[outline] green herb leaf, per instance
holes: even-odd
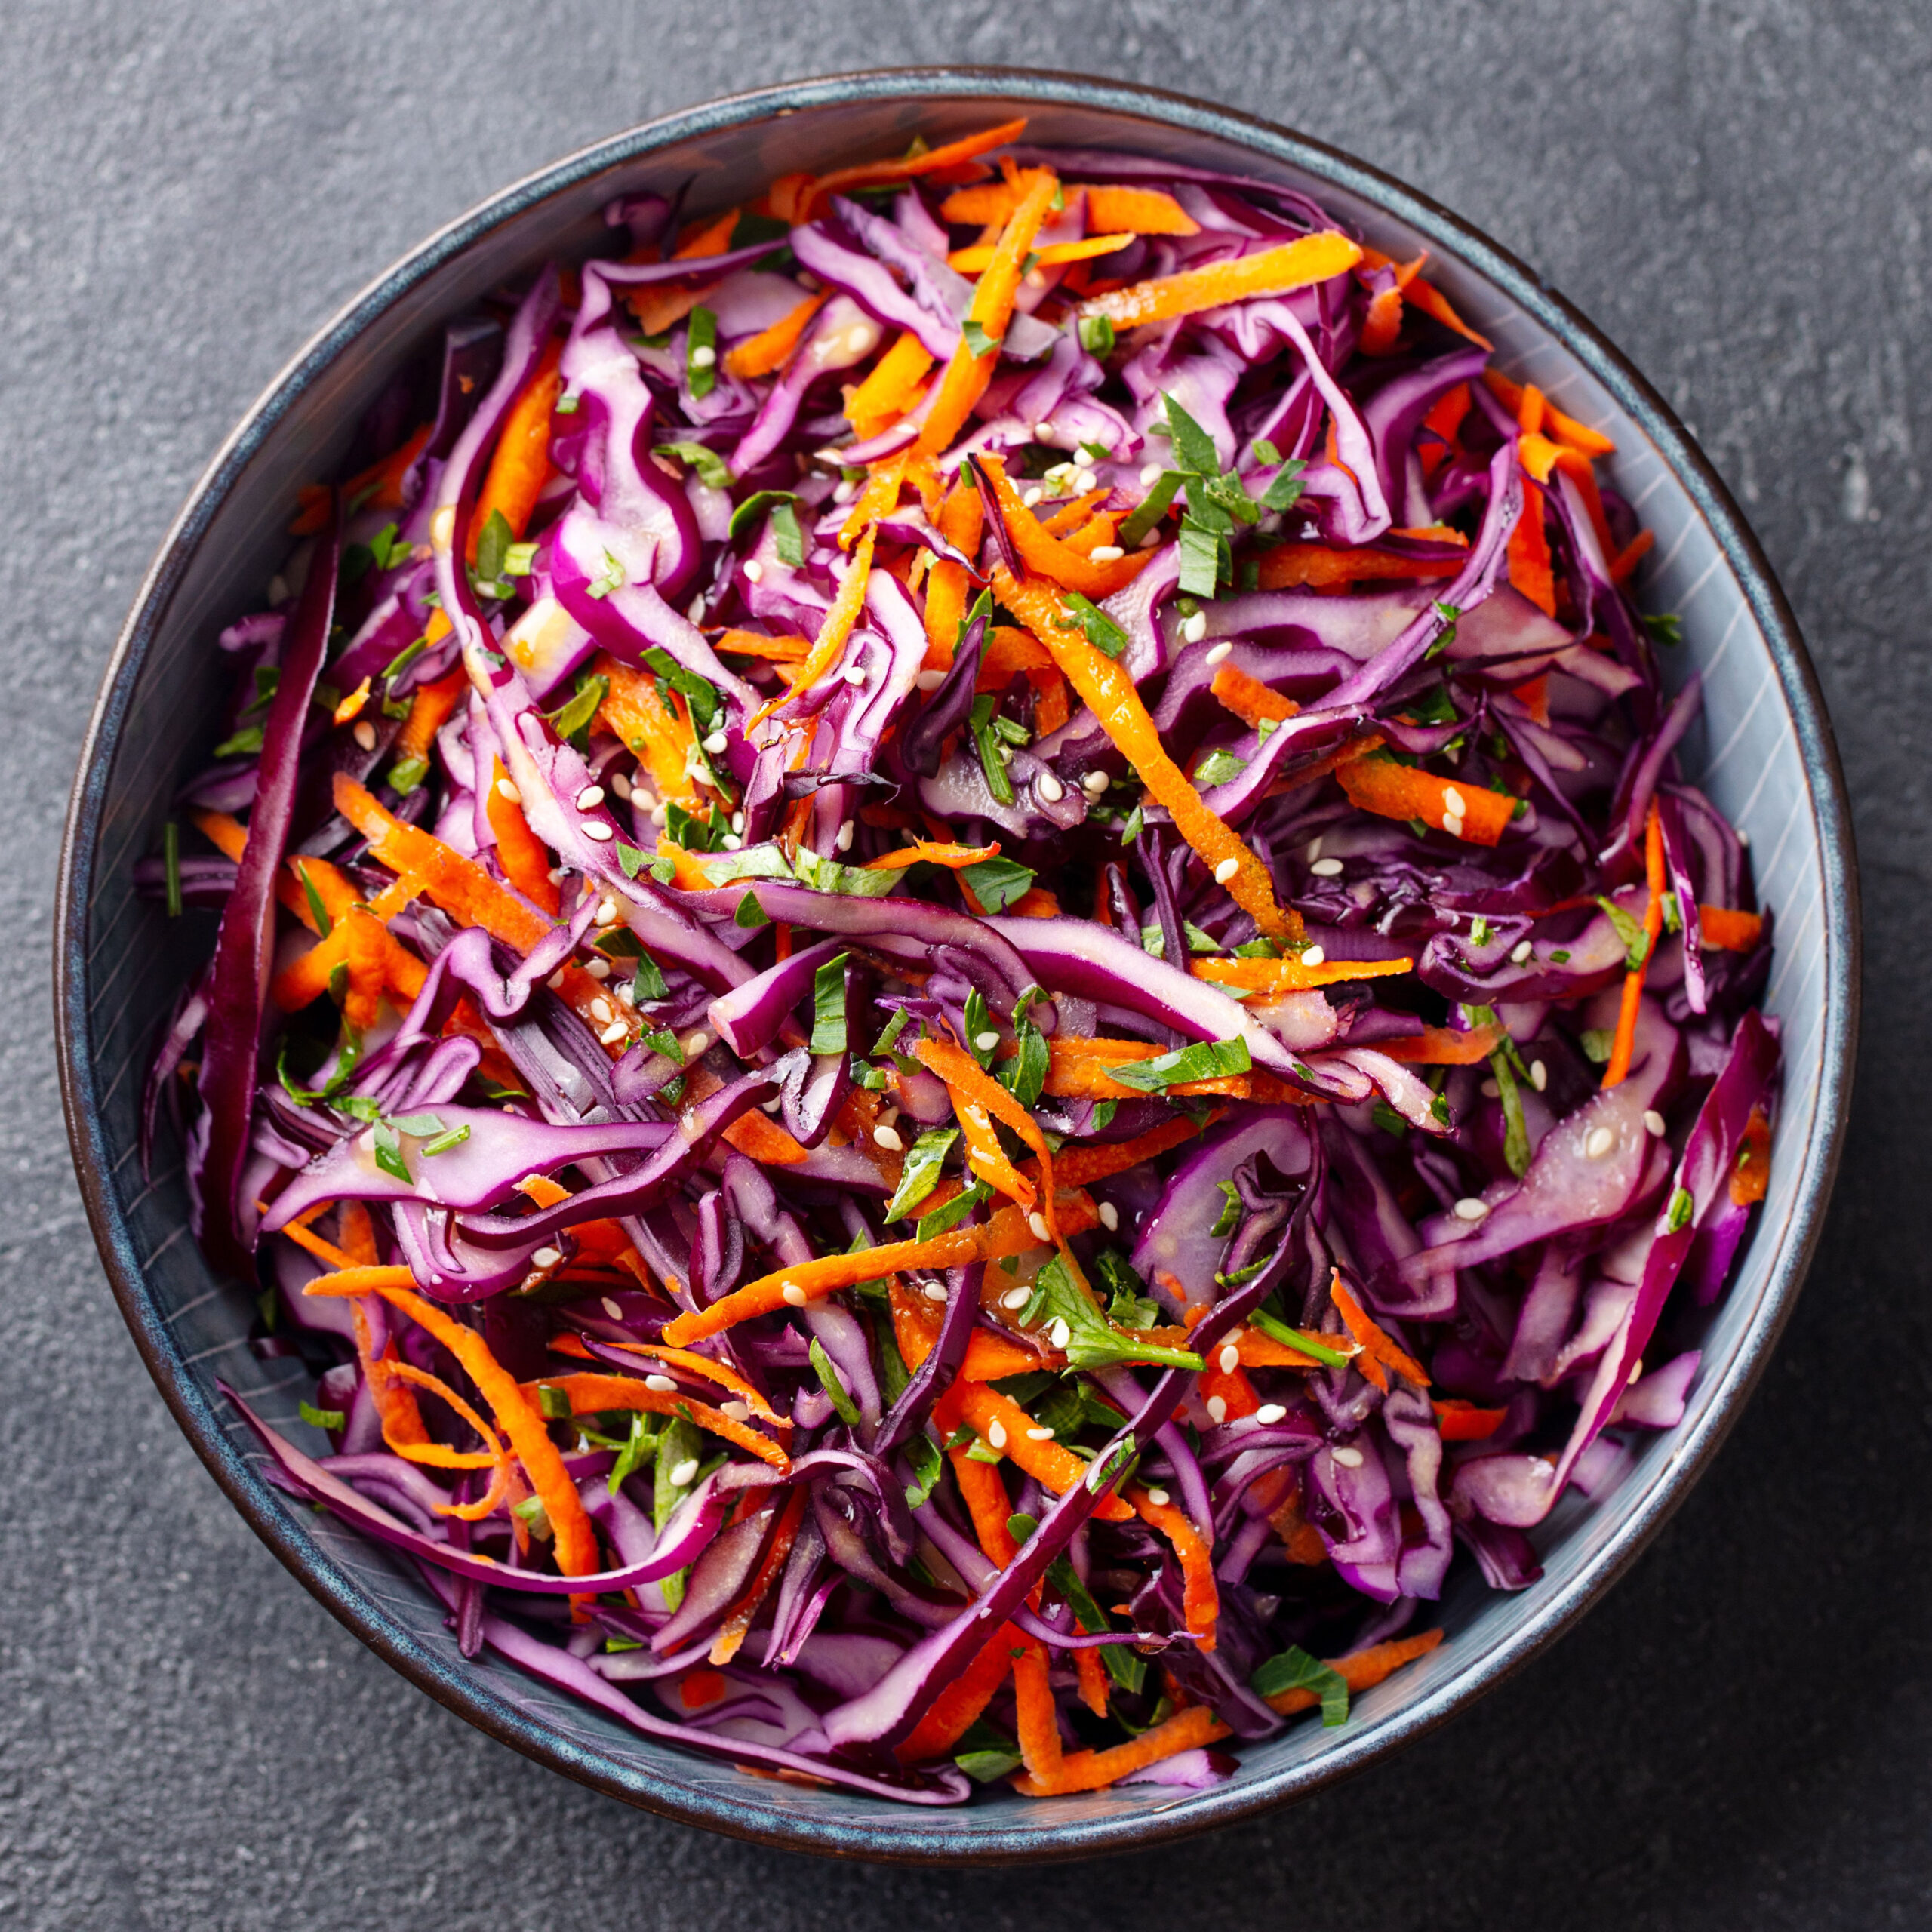
[[[1263,1663],[1251,1677],[1251,1687],[1265,1700],[1296,1688],[1312,1691],[1319,1697],[1324,1728],[1340,1727],[1347,1721],[1350,1695],[1346,1682],[1339,1672],[1297,1646],[1291,1646],[1286,1651]]]
[[[1043,1035],[1037,1027],[1023,1017],[1015,1020],[1017,1054],[1004,1064],[999,1076],[1021,1106],[1031,1110],[1040,1100],[1050,1066],[1050,1054]]]
[[[700,399],[712,392],[716,380],[716,318],[714,312],[700,305],[691,310],[687,321],[686,379],[689,392],[694,398]]]
[[[632,1417],[629,1438],[618,1453],[617,1460],[607,1478],[607,1491],[614,1497],[626,1480],[655,1456],[666,1425],[660,1419],[635,1411]]]
[[[1205,789],[1228,783],[1245,771],[1247,762],[1224,748],[1218,748],[1208,753],[1195,770],[1192,780],[1198,789]]]
[[[514,534],[500,509],[493,508],[478,534],[475,552],[475,567],[478,579],[484,584],[495,583],[501,579],[509,546],[515,540]]]
[[[1165,470],[1139,506],[1124,519],[1118,529],[1116,541],[1123,549],[1131,550],[1139,546],[1146,534],[1165,514],[1185,479],[1179,471]]]
[[[728,525],[728,535],[734,540],[741,536],[760,518],[780,505],[790,505],[798,500],[794,492],[767,489],[758,491],[738,504],[734,510]]]
[[[980,1749],[963,1751],[955,1755],[953,1761],[975,1783],[989,1784],[1004,1777],[1020,1767],[1023,1760],[1017,1749]]]
[[[570,742],[587,733],[589,725],[609,692],[609,678],[600,674],[583,673],[577,678],[574,697],[555,712],[549,715],[549,721],[559,739]]]
[[[961,1223],[971,1211],[991,1198],[992,1190],[986,1183],[976,1180],[952,1198],[921,1217],[915,1225],[915,1238],[921,1242],[928,1241]]]
[[[1251,1324],[1276,1341],[1297,1350],[1330,1367],[1346,1367],[1351,1358],[1309,1332],[1294,1328],[1264,1309],[1257,1309],[1248,1318]]]
[[[1644,614],[1641,620],[1650,636],[1657,642],[1673,647],[1681,645],[1683,640],[1682,618],[1676,614],[1657,613]]]
[[[702,444],[686,441],[660,446],[652,453],[682,461],[696,473],[702,484],[715,489],[729,489],[734,480],[728,466],[717,453]],[[732,521],[732,534],[736,534],[737,518],[735,512]]]
[[[1123,825],[1121,836],[1122,845],[1129,848],[1136,843],[1144,828],[1144,817],[1143,803],[1137,801]]]
[[[1115,345],[1115,331],[1111,318],[1104,314],[1081,315],[1078,323],[1078,336],[1082,349],[1101,359],[1111,354]]]
[[[715,817],[700,820],[676,801],[667,801],[665,832],[670,842],[686,850],[703,852],[721,850],[725,829],[724,822]]]
[[[470,1137],[471,1128],[468,1124],[462,1124],[437,1134],[423,1145],[419,1151],[422,1156],[426,1158],[438,1155],[463,1143]]]
[[[298,1412],[301,1420],[313,1426],[331,1432],[339,1432],[345,1427],[346,1418],[343,1411],[317,1407],[304,1400],[299,1402]]]
[[[616,853],[620,867],[627,878],[635,879],[646,862],[647,854],[638,848],[620,840],[615,844]]]
[[[808,1343],[808,1355],[814,1371],[838,1416],[848,1426],[856,1427],[860,1421],[860,1412],[848,1391],[831,1358],[815,1335]]]
[[[916,1479],[904,1490],[908,1506],[916,1509],[926,1502],[945,1471],[944,1457],[937,1444],[921,1431],[915,1431],[905,1444],[905,1454]]]
[[[1233,1181],[1223,1180],[1217,1184],[1224,1195],[1224,1204],[1210,1231],[1211,1238],[1222,1238],[1232,1234],[1241,1223],[1242,1206],[1238,1191]]]
[[[1195,1043],[1149,1060],[1122,1063],[1109,1069],[1112,1078],[1142,1092],[1155,1093],[1174,1084],[1231,1077],[1251,1070],[1251,1056],[1246,1041],[1238,1036],[1220,1041]]]
[[[407,1184],[413,1185],[413,1178],[403,1158],[398,1133],[393,1124],[378,1118],[371,1127],[374,1158],[379,1169]]]
[[[1669,1201],[1663,1220],[1663,1232],[1674,1235],[1690,1224],[1694,1213],[1694,1199],[1690,1191],[1681,1186],[1675,1189]]]
[[[420,758],[405,758],[396,760],[389,773],[389,782],[399,795],[406,796],[420,786],[426,779],[429,768],[426,760]]]
[[[1125,631],[1112,619],[1082,595],[1069,592],[1062,593],[1062,602],[1076,619],[1088,643],[1110,658],[1118,659],[1124,653],[1128,641]]]
[[[600,601],[626,585],[629,580],[625,566],[607,549],[605,554],[605,570],[586,586],[586,594],[593,599]]]
[[[930,1195],[941,1176],[947,1154],[960,1135],[958,1128],[931,1128],[921,1131],[906,1155],[901,1178],[883,1219],[888,1225],[909,1214]]]
[[[1205,1365],[1200,1356],[1190,1352],[1147,1343],[1115,1327],[1075,1284],[1063,1257],[1057,1252],[1041,1266],[1034,1281],[1032,1294],[1021,1315],[1021,1323],[1029,1328],[1045,1327],[1055,1346],[1062,1348],[1070,1367],[1089,1370],[1123,1363],[1140,1363],[1200,1371]],[[1060,1340],[1063,1324],[1066,1339]]]
[[[1091,1494],[1100,1495],[1125,1479],[1140,1455],[1139,1446],[1131,1432],[1126,1433],[1091,1464],[1082,1481]]]
[[[773,509],[770,520],[777,553],[780,561],[793,568],[803,565],[806,558],[806,541],[794,504],[789,501],[780,504]]]
[[[1208,478],[1218,478],[1223,472],[1211,436],[1169,392],[1161,392],[1165,417],[1171,435],[1175,461],[1188,475]]]
[[[1300,479],[1306,465],[1300,459],[1291,459],[1282,464],[1260,500],[1260,507],[1265,511],[1279,512],[1291,509],[1300,499],[1303,487]]]
[[[1015,798],[995,726],[994,712],[998,700],[995,694],[988,693],[976,697],[971,712],[970,728],[980,755],[985,781],[996,803],[1011,806]]]
[[[982,358],[998,349],[1001,338],[989,336],[978,321],[968,318],[962,325],[962,337],[969,355],[977,359]]]
[[[251,725],[242,728],[216,746],[211,755],[217,758],[259,754],[263,746],[263,728],[260,725]]]
[[[1520,1180],[1527,1174],[1532,1158],[1522,1100],[1509,1051],[1500,1050],[1491,1055],[1490,1062],[1498,1088],[1506,1124],[1503,1157],[1512,1174]]]
[[[1183,518],[1179,533],[1180,567],[1179,589],[1186,595],[1213,600],[1225,575],[1231,576],[1231,555],[1226,537],[1206,528],[1191,514]]]
[[[876,869],[849,866],[835,860],[823,857],[808,847],[801,846],[794,861],[798,879],[815,891],[851,897],[875,897],[889,896],[903,874],[895,869]]]
[[[740,900],[734,915],[734,924],[742,930],[755,930],[770,922],[769,917],[764,912],[754,891],[747,891]]]
[[[1614,1029],[1586,1029],[1579,1034],[1579,1043],[1586,1057],[1596,1064],[1606,1064],[1610,1058],[1614,1041]]]
[[[688,669],[660,647],[653,647],[645,651],[643,663],[663,683],[684,696],[690,706],[692,721],[700,737],[709,732],[723,707],[715,688],[703,678]]]
[[[1597,903],[1609,919],[1618,939],[1625,948],[1626,968],[1631,972],[1641,971],[1647,959],[1650,947],[1649,937],[1644,925],[1608,897],[1598,896]]]
[[[847,971],[851,955],[844,952],[816,968],[814,987],[814,1021],[808,1048],[814,1056],[828,1054],[843,1054],[848,1051],[847,995]]]
[[[958,875],[989,914],[1004,912],[1033,886],[1036,875],[1032,869],[1004,857],[996,857],[961,869]]]
[[[1430,607],[1443,626],[1424,652],[1424,662],[1434,659],[1447,651],[1456,640],[1457,621],[1461,614],[1460,608],[1436,599]]]

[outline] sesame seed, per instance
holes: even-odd
[[[1051,771],[1042,771],[1035,782],[1035,789],[1040,797],[1048,803],[1057,803],[1065,797],[1065,787]]]
[[[1009,1291],[1000,1297],[1000,1306],[1011,1312],[1017,1312],[1023,1308],[1031,1297],[1031,1289],[1023,1286]]]
[[[1238,1344],[1230,1341],[1220,1349],[1218,1358],[1219,1367],[1223,1374],[1232,1374],[1240,1365],[1240,1352]]]
[[[1044,491],[1036,486],[1026,491],[1022,497],[1023,506],[1029,509],[1035,507],[1044,499]]]
[[[709,1048],[711,1044],[709,1036],[701,1029],[695,1029],[686,1037],[681,1044],[688,1060],[694,1060],[702,1056]]]
[[[1115,1204],[1109,1201],[1102,1201],[1098,1206],[1098,1214],[1102,1226],[1109,1232],[1117,1231],[1119,1225],[1119,1212]]]
[[[835,488],[833,495],[834,501],[841,505],[851,501],[857,492],[860,485],[851,480],[842,478]]]
[[[1231,857],[1219,863],[1214,869],[1214,878],[1217,884],[1224,885],[1230,882],[1240,872],[1240,863],[1238,858]]]
[[[715,365],[716,353],[715,348],[709,345],[700,345],[689,351],[688,361],[691,367],[696,368],[707,368]]]
[[[357,746],[365,752],[373,751],[377,744],[377,734],[372,724],[368,720],[361,720],[355,724],[352,734]]]
[[[854,687],[863,688],[868,683],[869,674],[863,663],[856,662],[847,666],[841,674],[844,681]]]
[[[1142,485],[1150,488],[1159,481],[1164,472],[1161,466],[1157,463],[1149,463],[1141,469],[1139,479]]]
[[[1056,1318],[1051,1324],[1048,1334],[1048,1340],[1052,1347],[1057,1350],[1066,1350],[1072,1340],[1069,1326],[1064,1318]]]
[[[1224,1398],[1218,1395],[1208,1397],[1204,1405],[1211,1421],[1218,1426],[1225,1421],[1226,1416],[1226,1404]]]
[[[1255,1420],[1263,1426],[1274,1425],[1284,1420],[1287,1412],[1283,1405],[1275,1404],[1263,1404],[1255,1413]]]
[[[1121,546],[1108,545],[1097,546],[1089,554],[1089,561],[1096,563],[1105,563],[1121,559],[1126,554]]]
[[[1303,856],[1306,861],[1312,866],[1322,857],[1323,838],[1318,835],[1309,843],[1304,850]]]
[[[1662,1138],[1666,1131],[1666,1124],[1662,1115],[1654,1109],[1646,1111],[1643,1116],[1643,1124],[1647,1133],[1653,1137]]]
[[[991,1422],[986,1432],[986,1441],[992,1447],[997,1451],[1002,1451],[1006,1447],[1008,1441],[1007,1432],[1002,1423],[996,1418]]]
[[[1334,1462],[1342,1467],[1352,1469],[1361,1466],[1364,1460],[1362,1451],[1352,1447],[1343,1447],[1336,1448],[1331,1452]]]
[[[581,811],[590,811],[605,802],[605,791],[601,786],[594,783],[588,786],[578,793],[575,802],[577,808]]]
[[[627,801],[632,797],[634,788],[629,778],[621,771],[612,774],[611,779],[611,789],[620,800]]]
[[[1318,945],[1306,947],[1300,955],[1300,962],[1304,967],[1312,968],[1318,967],[1326,963],[1325,950]]]
[[[1026,1432],[1029,1440],[1035,1441],[1044,1441],[1054,1440],[1055,1432],[1051,1427],[1036,1426],[1029,1428]]]
[[[610,842],[614,836],[613,827],[597,821],[586,821],[581,828],[585,836],[596,843]]]
[[[1594,1160],[1601,1159],[1610,1152],[1614,1143],[1615,1136],[1612,1130],[1606,1126],[1599,1126],[1591,1131],[1586,1140],[1583,1150],[1586,1158]]]
[[[856,828],[854,820],[849,820],[841,822],[834,840],[835,850],[841,854],[849,851],[854,841]]]
[[[789,1306],[800,1307],[805,1306],[808,1299],[806,1291],[797,1283],[788,1282],[781,1286],[781,1298]]]
[[[1182,626],[1182,637],[1189,644],[1198,643],[1205,637],[1207,629],[1207,619],[1205,612],[1198,611],[1195,614],[1185,620]]]
[[[1548,1072],[1546,1063],[1540,1059],[1531,1062],[1529,1070],[1531,1082],[1534,1088],[1540,1093],[1546,1090],[1548,1079]]]
[[[595,916],[598,924],[607,925],[615,924],[619,918],[619,908],[614,897],[607,894],[599,900]]]
[[[607,1046],[619,1044],[628,1038],[628,1027],[623,1020],[613,1019],[598,1035],[600,1043]]]
[[[667,823],[669,804],[662,800],[654,802],[650,811],[650,817],[654,825],[661,827]]]
[[[495,788],[498,795],[512,804],[521,804],[521,796],[519,789],[512,780],[506,776],[496,780]]]
[[[741,810],[731,814],[730,822],[731,829],[735,832],[742,833],[745,829],[745,814]]]
[[[943,1304],[947,1299],[947,1291],[943,1286],[937,1284],[928,1284],[924,1287],[923,1292],[924,1297],[930,1301]]]
[[[552,991],[560,990],[564,983],[565,970],[561,967],[546,981],[546,986]]]
[[[1043,1216],[1036,1211],[1029,1214],[1026,1223],[1036,1240],[1044,1241],[1050,1238],[1048,1226]]]
[[[1077,493],[1083,494],[1091,492],[1097,488],[1098,480],[1095,472],[1091,469],[1083,468],[1078,471],[1073,480],[1073,488]]]
[[[1453,815],[1459,818],[1465,817],[1466,813],[1466,802],[1463,795],[1454,786],[1446,786],[1441,796],[1445,815]]]
[[[918,672],[915,680],[915,688],[923,693],[929,693],[937,689],[944,681],[946,673],[937,669],[927,669]]]
[[[549,869],[546,875],[552,885],[561,885],[567,874],[567,869],[559,866]]]
[[[613,1298],[607,1296],[601,1300],[601,1307],[607,1315],[614,1321],[621,1321],[623,1318],[623,1307]]]
[[[1735,835],[1740,846],[1748,849],[1751,841],[1748,829],[1740,826],[1736,829]]]
[[[728,749],[728,740],[726,734],[721,731],[714,731],[703,740],[703,747],[707,755],[715,756],[721,754]]]
[[[1641,1376],[1644,1366],[1643,1359],[1640,1357],[1632,1365],[1629,1376],[1627,1386],[1634,1386]]]
[[[531,1259],[531,1265],[537,1269],[548,1269],[558,1266],[562,1258],[561,1251],[553,1246],[544,1245],[533,1251]]]
[[[1455,1202],[1452,1211],[1457,1219],[1467,1222],[1474,1223],[1484,1219],[1489,1211],[1488,1204],[1477,1197],[1463,1197]]]
[[[1092,771],[1084,774],[1081,781],[1083,788],[1091,797],[1097,798],[1105,795],[1111,783],[1109,775],[1103,771]]]
[[[614,1016],[608,1001],[601,996],[591,1001],[589,1010],[590,1015],[601,1023],[608,1023]]]
[[[876,1144],[888,1152],[903,1152],[904,1145],[903,1138],[894,1128],[881,1124],[874,1129],[872,1137]]]
[[[438,550],[448,551],[453,542],[455,511],[454,504],[447,504],[438,509],[432,515],[430,527],[432,545]]]
[[[721,1413],[730,1420],[743,1424],[749,1420],[752,1413],[749,1404],[743,1400],[734,1398],[719,1404]]]
[[[616,988],[617,997],[623,1005],[634,1008],[635,1002],[635,989],[633,980],[626,980],[620,982]],[[608,967],[605,969],[608,974]]]
[[[737,834],[728,832],[721,841],[723,849],[728,851],[734,851],[740,849],[743,843],[742,838]]]
[[[1534,948],[1531,940],[1526,938],[1518,942],[1511,952],[1509,957],[1512,964],[1520,966],[1527,962],[1532,956]]]
[[[1342,860],[1330,857],[1315,860],[1311,865],[1310,870],[1314,875],[1323,878],[1333,878],[1339,876],[1344,869]]]
[[[700,592],[687,608],[688,620],[694,625],[701,622],[704,614],[706,600],[704,593]]]
[[[674,1378],[660,1374],[654,1374],[645,1377],[646,1388],[657,1392],[674,1392],[679,1386]]]
[[[1222,640],[1210,648],[1205,656],[1205,662],[1210,665],[1218,665],[1230,656],[1234,648],[1232,640]]]
[[[681,1487],[689,1485],[697,1476],[700,1466],[698,1458],[687,1457],[669,1471],[669,1481],[674,1487]]]
[[[1149,1486],[1146,1492],[1149,1501],[1158,1507],[1165,1507],[1171,1500],[1170,1494],[1163,1487]]]
[[[990,1051],[997,1048],[1000,1042],[1000,1037],[996,1031],[983,1031],[974,1035],[974,1045],[980,1051]]]
[[[1480,1091],[1484,1097],[1493,1100],[1500,1098],[1501,1088],[1499,1082],[1492,1078],[1484,1080],[1481,1083]]]
[[[1452,814],[1445,813],[1442,822],[1442,829],[1451,835],[1459,838],[1463,835],[1464,820],[1462,817]]]
[[[755,558],[747,559],[742,567],[743,574],[748,580],[755,584],[761,582],[764,574],[764,568],[761,561]]]
[[[780,1110],[782,1104],[782,1097],[776,1095],[759,1103],[761,1109],[770,1115],[777,1115]]]

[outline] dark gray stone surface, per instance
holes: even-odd
[[[0,1256],[0,1923],[41,1928],[702,1926],[1294,1926],[1392,1928],[1865,1927],[1932,1919],[1931,1322],[1927,1305],[1926,788],[1932,558],[1925,487],[1932,37],[1912,0],[1687,0],[1574,8],[1515,0],[1269,5],[1263,0],[1071,0],[1019,9],[959,0],[504,8],[13,0],[0,97],[0,646],[14,706],[0,743],[8,811],[0,841],[0,1171],[9,1182]],[[228,426],[312,328],[395,254],[489,191],[573,147],[661,111],[741,86],[844,67],[949,59],[1052,64],[1156,82],[1296,125],[1395,171],[1492,231],[1592,314],[1695,425],[1757,525],[1812,641],[1852,780],[1867,888],[1869,999],[1856,1127],[1819,1266],[1764,1386],[1715,1470],[1632,1577],[1550,1657],[1402,1760],[1298,1810],[1158,1855],[1024,1876],[814,1866],[635,1815],[525,1762],[432,1706],[340,1629],[255,1543],[179,1438],[128,1343],[90,1246],[60,1124],[50,1041],[48,949],[59,819],[89,699],[115,628],[168,519]]]

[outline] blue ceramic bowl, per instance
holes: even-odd
[[[445,1705],[533,1758],[629,1802],[693,1823],[794,1849],[903,1861],[993,1862],[1067,1857],[1157,1842],[1293,1800],[1366,1766],[1444,1719],[1555,1638],[1638,1554],[1715,1452],[1764,1366],[1811,1257],[1843,1137],[1857,1020],[1859,937],[1854,860],[1844,789],[1817,682],[1788,605],[1728,492],[1663,401],[1597,331],[1494,242],[1405,186],[1327,146],[1221,109],[1114,82],[961,68],[816,79],[694,108],[589,149],[512,188],[424,243],[331,321],[273,383],[214,458],[161,549],[119,640],[100,694],[72,797],[59,891],[58,1041],[69,1132],[94,1235],[134,1340],[183,1430],[237,1507],[296,1577],[375,1651]],[[165,1152],[144,1181],[135,1151],[137,1102],[150,1041],[194,960],[188,936],[132,890],[135,860],[155,849],[176,787],[207,758],[223,683],[211,663],[217,630],[259,601],[300,484],[335,472],[354,425],[387,374],[451,316],[545,257],[586,251],[605,233],[600,211],[616,195],[688,181],[693,213],[734,204],[783,171],[950,138],[1021,112],[1035,140],[1127,149],[1294,182],[1394,257],[1430,250],[1432,272],[1462,314],[1496,342],[1499,365],[1615,440],[1614,480],[1658,538],[1640,586],[1649,606],[1682,613],[1686,643],[1673,663],[1705,675],[1704,718],[1687,763],[1751,842],[1761,895],[1778,913],[1778,950],[1767,1001],[1784,1026],[1785,1086],[1766,1208],[1706,1342],[1703,1369],[1681,1426],[1649,1441],[1618,1487],[1589,1506],[1572,1495],[1537,1535],[1546,1574],[1521,1595],[1494,1595],[1464,1575],[1441,1606],[1450,1641],[1358,1702],[1345,1730],[1303,1725],[1244,1756],[1231,1780],[1203,1792],[1140,1786],[1039,1802],[993,1792],[940,1814],[772,1783],[648,1742],[490,1658],[466,1662],[414,1572],[269,1487],[214,1380],[225,1377],[300,1437],[298,1365],[252,1358],[248,1297],[211,1275],[189,1236],[179,1155]]]

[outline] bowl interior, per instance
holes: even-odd
[[[698,1823],[820,1850],[915,1860],[1063,1856],[1164,1837],[1308,1791],[1432,1724],[1545,1642],[1633,1555],[1720,1438],[1801,1279],[1837,1148],[1850,1032],[1854,927],[1848,836],[1827,732],[1795,635],[1728,501],[1664,410],[1598,340],[1568,333],[1561,309],[1509,259],[1426,202],[1333,152],[1214,110],[1111,85],[969,73],[815,82],[678,116],[568,161],[445,232],[361,297],[297,360],[218,457],[158,561],[109,673],[76,794],[63,890],[62,1046],[78,1163],[109,1272],[149,1367],[214,1472],[273,1548],[345,1621],[434,1694],[512,1744],[621,1796]],[[1364,1698],[1344,1732],[1306,1724],[1244,1754],[1232,1780],[1207,1793],[1144,1786],[1038,1803],[995,1793],[938,1814],[770,1782],[656,1745],[491,1660],[463,1660],[430,1594],[408,1566],[267,1488],[215,1380],[225,1378],[300,1440],[299,1364],[255,1360],[246,1344],[250,1297],[211,1277],[189,1233],[180,1150],[165,1139],[149,1180],[134,1150],[146,1056],[180,985],[208,950],[211,921],[169,921],[131,887],[135,861],[156,848],[175,788],[206,759],[221,686],[208,663],[218,628],[258,605],[300,485],[333,473],[360,414],[389,373],[454,313],[549,254],[586,251],[604,232],[601,209],[616,193],[687,182],[691,213],[730,205],[778,173],[841,154],[884,152],[920,133],[934,143],[1024,110],[1031,139],[1118,148],[1296,183],[1392,257],[1432,251],[1432,271],[1463,315],[1496,343],[1497,365],[1615,440],[1611,475],[1657,540],[1640,583],[1646,606],[1683,614],[1677,673],[1703,671],[1706,703],[1686,763],[1750,841],[1762,900],[1777,911],[1778,949],[1766,1004],[1783,1023],[1786,1070],[1768,1200],[1729,1295],[1714,1316],[1684,1423],[1647,1443],[1614,1487],[1587,1506],[1572,1494],[1537,1537],[1546,1574],[1521,1595],[1493,1595],[1462,1571],[1441,1608],[1452,1641]]]

